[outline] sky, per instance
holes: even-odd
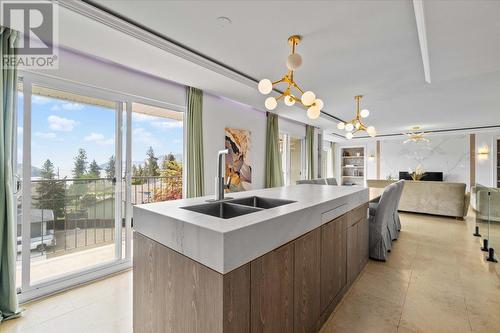
[[[94,158],[99,165],[105,164],[115,152],[115,110],[103,107],[77,103],[46,97],[32,95],[32,119],[31,140],[32,166],[40,168],[46,159],[50,159],[61,177],[67,176],[71,177],[74,159],[79,148],[86,149],[89,164]],[[182,122],[168,119],[133,113],[132,126],[132,161],[136,162],[145,160],[147,149],[152,146],[156,155],[160,157],[168,153],[182,154],[182,141],[183,137]],[[22,163],[23,105],[23,99],[22,94],[18,94],[18,163]]]

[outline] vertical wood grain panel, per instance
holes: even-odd
[[[250,262],[224,275],[223,280],[223,328],[225,333],[246,333],[250,332],[250,273]]]
[[[311,332],[315,330],[316,324],[320,316],[320,278],[321,238],[321,230],[318,228],[299,238],[295,241],[294,288],[294,333],[305,332]]]
[[[359,266],[358,273],[361,272],[367,263],[369,258],[369,227],[367,218],[362,218],[358,224],[358,228],[359,258]]]
[[[293,278],[294,268],[293,270],[294,243],[291,242],[251,262],[251,332],[293,332],[293,290],[294,282]]]
[[[141,311],[140,308],[147,308],[148,309],[153,307],[153,284],[156,277],[154,273],[152,261],[153,259],[153,243],[144,241],[134,233],[133,252],[133,258],[141,258],[133,261],[133,331],[137,333],[148,332],[153,332],[152,321],[153,323],[153,315],[152,311]],[[140,274],[136,274],[136,272],[140,272]]]
[[[353,224],[348,219],[347,238],[347,284],[351,285],[355,279],[358,273],[358,259],[359,255],[358,244],[358,232],[357,223]]]
[[[222,332],[223,306],[223,280],[222,275],[144,236],[135,231],[134,236],[134,269],[133,276],[134,290],[133,295],[134,333],[181,332]]]
[[[323,312],[334,299],[346,283],[346,216],[344,215],[322,226],[321,235],[321,311]]]

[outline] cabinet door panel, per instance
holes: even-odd
[[[228,273],[223,276],[223,331],[226,333],[250,333],[250,262]]]
[[[321,311],[323,312],[326,308],[334,299],[340,290],[345,286],[347,277],[346,274],[346,217],[345,215],[322,226],[321,241]]]
[[[356,222],[353,226],[348,220],[348,224],[351,224],[351,226],[347,228],[347,282],[350,286],[358,275],[359,265],[358,230],[357,223]]]
[[[294,241],[295,250],[294,279],[294,332],[311,332],[315,330],[317,321],[320,316],[320,277],[321,229],[318,228],[314,230]]]
[[[293,332],[293,288],[294,268],[293,270],[294,242],[285,245],[251,262],[251,332]]]
[[[369,257],[369,230],[368,219],[362,218],[358,224],[358,237],[360,253],[359,254],[359,272],[363,269],[367,262]]]

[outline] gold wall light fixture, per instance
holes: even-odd
[[[360,131],[366,131],[370,137],[376,137],[376,131],[375,127],[371,126],[367,126],[363,123],[362,119],[368,117],[370,113],[369,110],[365,109],[360,110],[360,102],[363,96],[362,95],[358,95],[354,97],[356,104],[356,114],[355,118],[348,122],[341,122],[337,124],[337,128],[341,130],[346,130],[346,139],[353,139],[354,134]]]
[[[259,92],[267,96],[273,90],[273,86],[283,83],[288,85],[282,94],[276,98],[272,96],[268,97],[265,101],[265,107],[269,110],[274,110],[277,106],[279,100],[283,98],[285,105],[292,106],[297,102],[308,108],[307,115],[310,119],[316,119],[319,117],[324,104],[322,100],[317,98],[315,94],[311,91],[303,91],[294,80],[294,73],[302,65],[302,58],[299,53],[295,53],[295,49],[301,40],[301,36],[297,35],[294,35],[288,38],[288,42],[291,48],[291,53],[287,58],[286,64],[288,71],[281,79],[273,82],[268,79],[263,79],[259,81],[258,88]]]
[[[478,149],[478,151],[477,156],[478,160],[487,160],[489,156],[489,149],[488,145],[484,145]]]

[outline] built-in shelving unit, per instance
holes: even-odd
[[[365,151],[364,147],[348,147],[344,148],[341,148],[341,185],[364,185],[365,181]]]

